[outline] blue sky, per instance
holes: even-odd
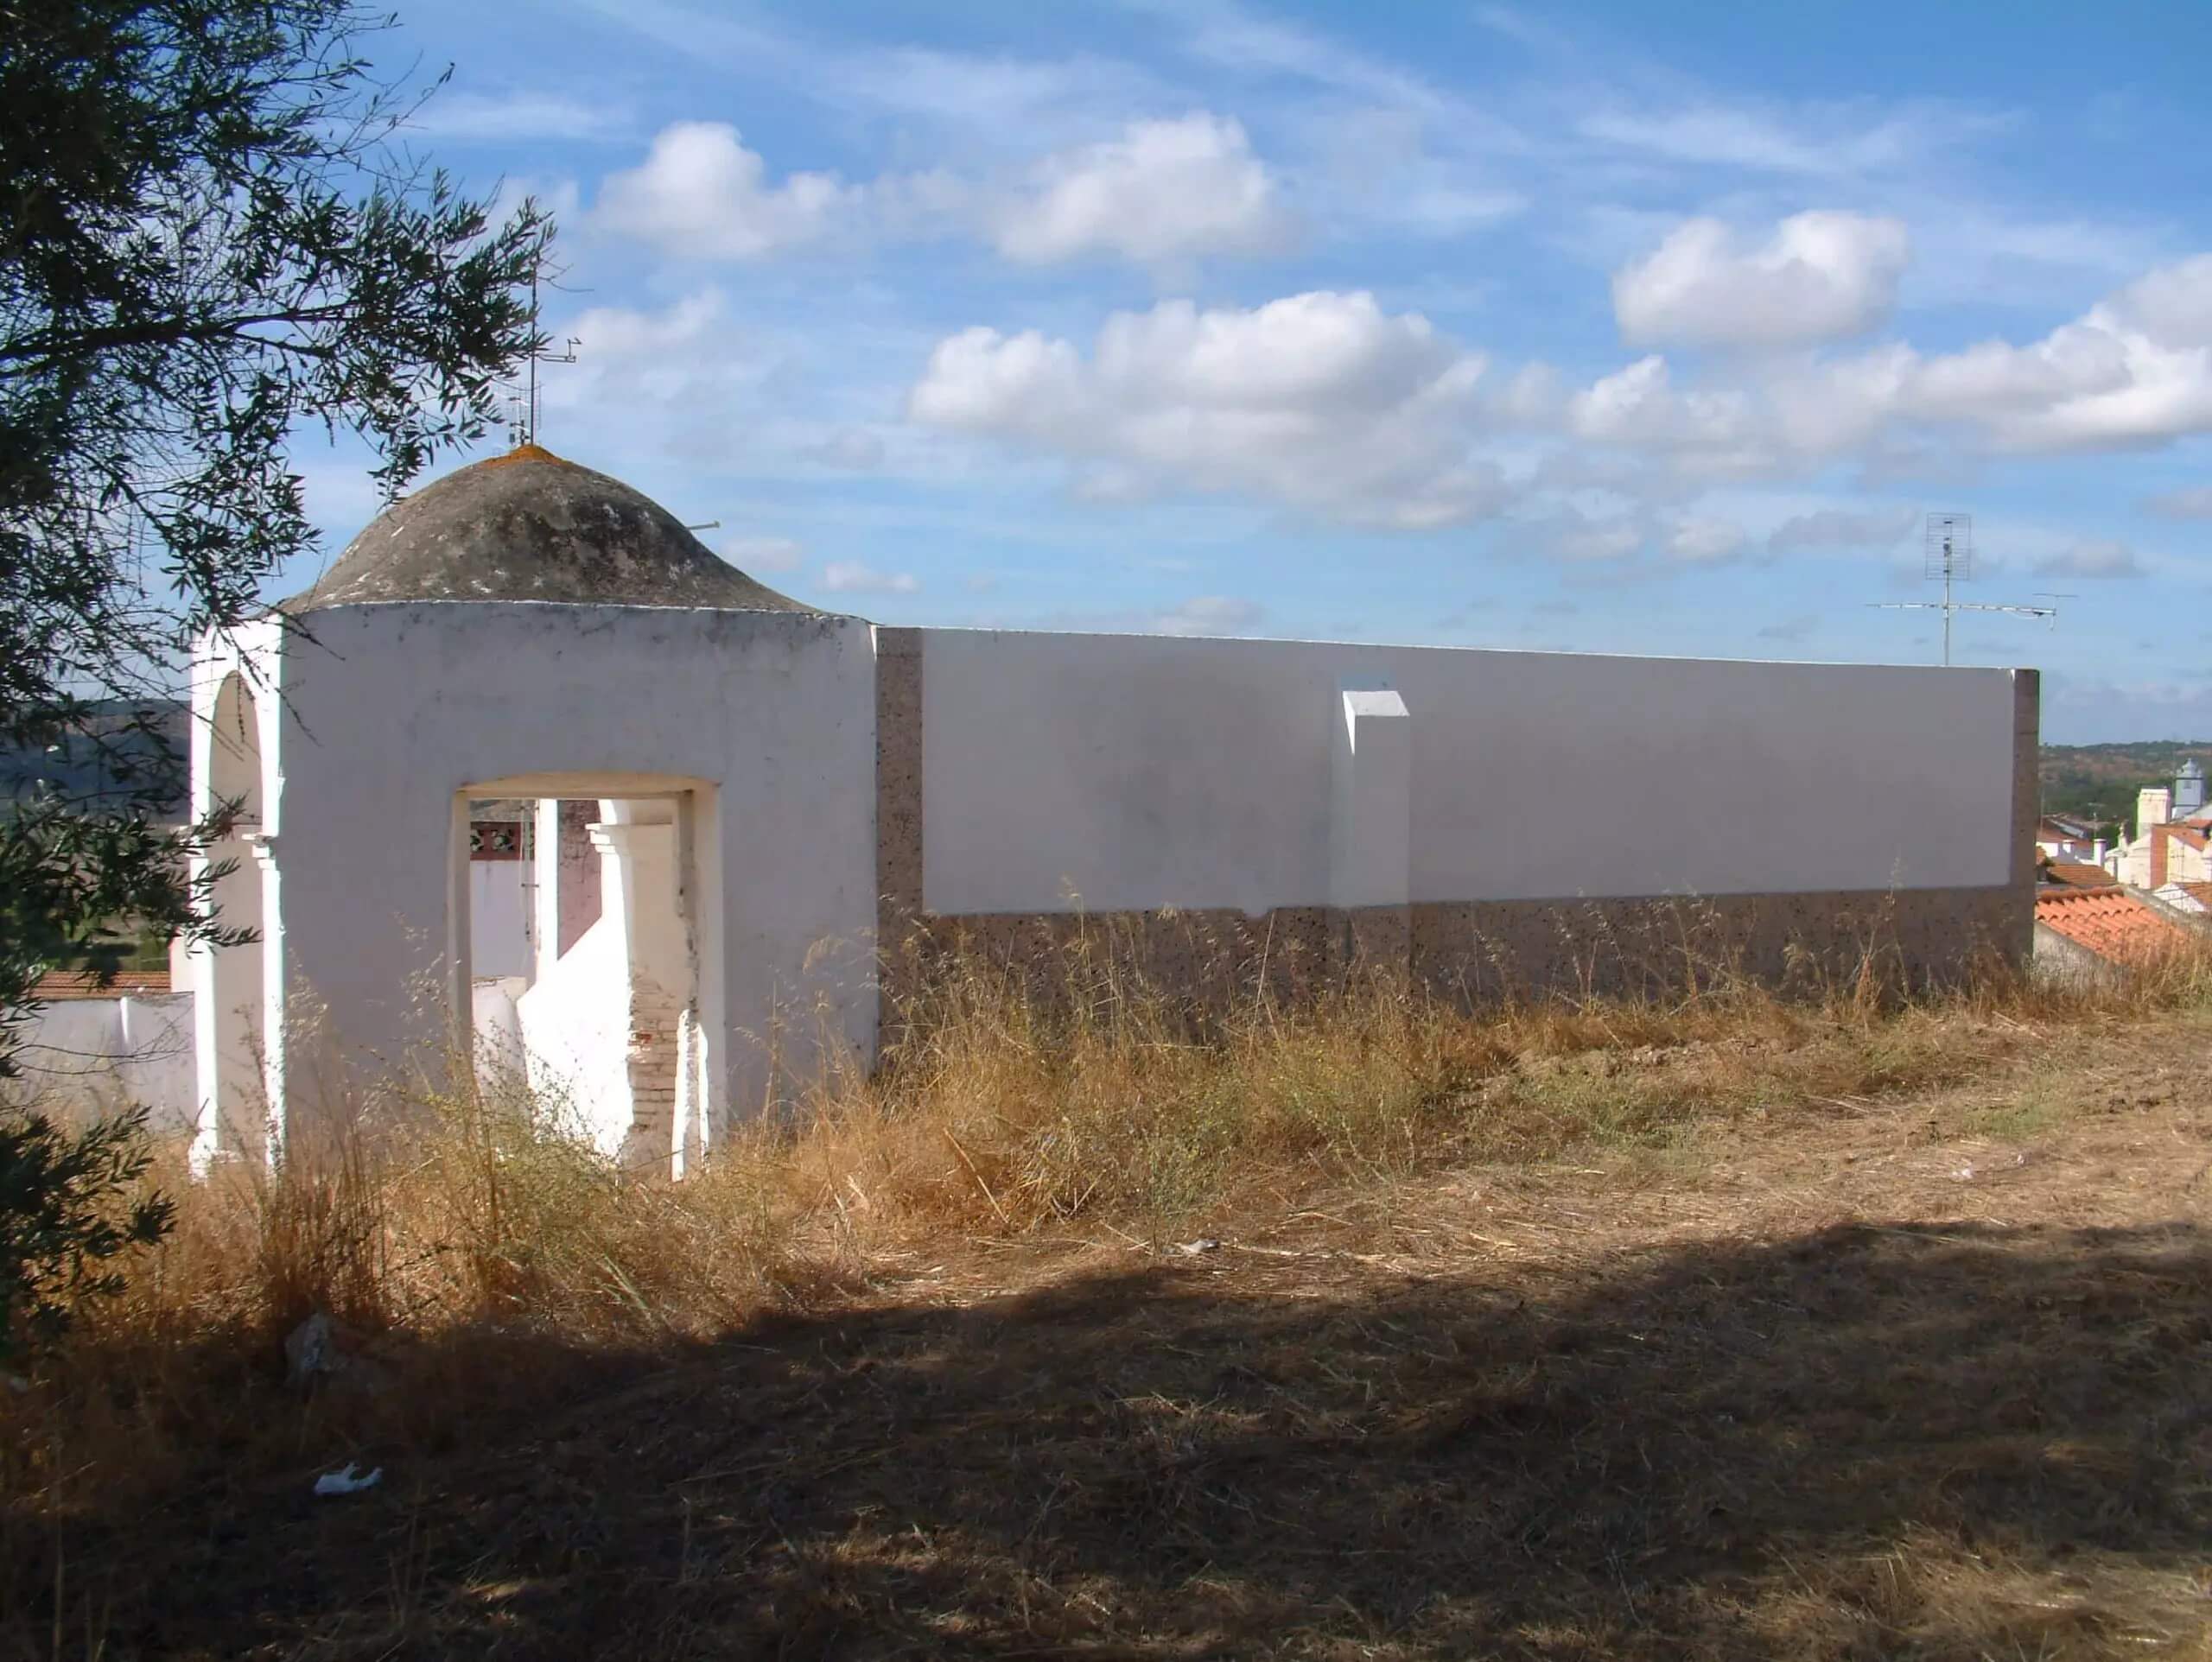
[[[1982,570],[1966,599],[2058,605],[2056,626],[1991,613],[1959,619],[1955,660],[2044,668],[2046,737],[2060,741],[2212,734],[2212,226],[2202,183],[2212,7],[1789,6],[1295,7],[1195,3],[723,6],[688,0],[581,0],[527,8],[408,5],[376,53],[386,68],[456,67],[411,138],[472,187],[551,204],[566,271],[545,322],[582,342],[575,365],[548,367],[541,441],[648,490],[756,576],[810,600],[888,622],[1255,634],[1656,654],[1929,662],[1939,649],[1936,615],[1870,604],[1926,598],[1919,543],[1929,510],[1972,513]],[[298,459],[334,552],[376,505],[353,458],[308,448]]]

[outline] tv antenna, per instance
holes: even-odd
[[[511,435],[516,447],[536,441],[540,410],[537,371],[539,363],[569,365],[578,361],[581,339],[571,336],[565,339],[563,352],[554,355],[542,347],[527,354],[526,389],[523,396],[509,397]],[[537,277],[534,271],[531,279],[531,315],[535,333],[539,306]]]
[[[1876,609],[1939,610],[1943,613],[1942,663],[1950,665],[1953,613],[1959,612],[1993,612],[2044,618],[2054,624],[2058,614],[2056,606],[1964,602],[1954,599],[1954,584],[1974,580],[1974,548],[1971,515],[1933,511],[1927,516],[1923,554],[1923,578],[1942,580],[1943,588],[1942,601],[1868,603]]]

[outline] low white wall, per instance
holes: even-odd
[[[472,1027],[474,1061],[480,1082],[490,1088],[526,1082],[527,1059],[518,1002],[527,985],[521,976],[478,977],[474,980],[471,991]]]
[[[149,1107],[150,1127],[160,1136],[189,1133],[197,1120],[193,1000],[189,993],[58,1000],[38,1011],[26,1028],[20,1061],[23,1075],[4,1087],[13,1100],[80,1119],[134,1104]]]
[[[2037,979],[2056,985],[2077,988],[2113,984],[2121,980],[2124,974],[2120,967],[2038,921],[2032,929],[2031,971]]]
[[[2014,719],[2012,671],[1627,658],[1440,649],[932,630],[923,632],[924,904],[938,913],[1034,912],[1068,908],[1236,907],[1249,913],[1329,899],[1333,739],[1345,687],[1389,687],[1403,698],[1411,745],[1409,898],[1416,902],[2000,885],[2010,878]]]

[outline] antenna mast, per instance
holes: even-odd
[[[512,436],[516,446],[536,442],[540,409],[537,368],[539,362],[565,365],[577,363],[582,342],[578,337],[566,337],[564,352],[556,356],[538,348],[527,355],[526,389],[519,411],[511,420]],[[533,270],[531,289],[531,313],[534,334],[539,314],[538,278]]]
[[[1953,613],[1961,611],[2001,613],[2044,618],[2054,624],[2058,614],[2056,606],[1962,602],[1954,599],[1954,583],[1973,580],[1974,550],[1971,516],[1964,513],[1931,512],[1927,517],[1924,537],[1923,578],[1943,582],[1942,601],[1870,603],[1875,609],[1940,610],[1943,617],[1942,664],[1951,664]]]

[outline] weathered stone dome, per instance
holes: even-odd
[[[294,613],[346,605],[417,600],[503,600],[810,612],[817,610],[764,587],[710,551],[665,509],[615,479],[569,462],[531,443],[461,468],[391,505],[357,536],[319,581],[278,608]]]

